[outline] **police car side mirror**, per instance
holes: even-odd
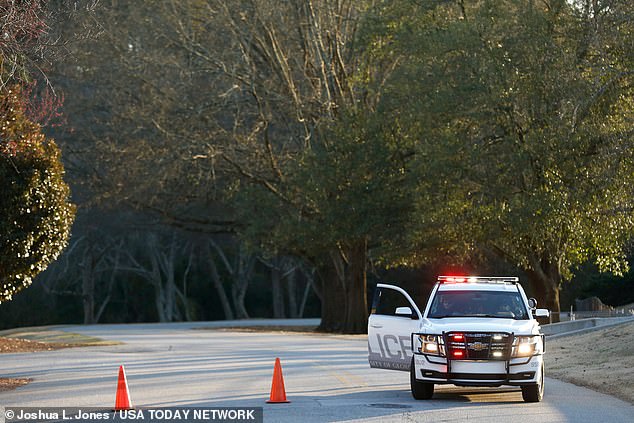
[[[534,316],[537,318],[547,318],[551,315],[550,314],[549,310],[545,309],[536,309],[534,312]]]
[[[534,298],[529,298],[528,300],[528,304],[531,310],[532,309],[536,309],[537,305],[537,300]]]
[[[402,317],[412,318],[412,319],[416,318],[411,308],[409,307],[397,307],[395,311],[395,316]]]

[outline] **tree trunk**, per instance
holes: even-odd
[[[107,291],[106,295],[101,304],[95,316],[94,321],[96,323],[100,322],[101,317],[110,301],[117,274],[119,268],[120,254],[120,248],[116,247],[114,251],[115,256],[110,275]]]
[[[234,314],[220,277],[214,258],[211,253],[210,245],[206,241],[203,245],[204,256],[206,257],[205,262],[208,266],[211,278],[213,284],[221,304],[226,320],[234,320]]]
[[[367,333],[368,312],[367,301],[367,239],[364,239],[352,245],[347,252],[348,260],[346,279],[346,319],[343,332],[358,334]]]
[[[297,283],[296,279],[297,267],[291,261],[287,261],[288,267],[286,274],[286,283],[288,295],[288,304],[289,314],[291,318],[299,318],[299,312],[297,300]]]
[[[551,314],[551,322],[555,323],[560,321],[560,310],[559,293],[561,282],[561,274],[558,268],[557,264],[552,263],[546,258],[539,259],[536,257],[529,257],[531,268],[526,271],[530,283],[534,291],[538,301],[538,308],[540,304],[550,310]]]
[[[300,303],[297,318],[303,318],[305,308],[311,288],[314,290],[315,282],[315,269],[313,268],[310,272],[306,270],[303,266],[300,266],[299,269],[305,277],[306,283],[301,303]]]
[[[180,320],[178,314],[176,307],[176,289],[174,277],[173,272],[165,275],[166,278],[165,283],[165,314],[169,322]]]
[[[249,319],[249,315],[246,309],[245,303],[244,303],[246,291],[239,289],[235,284],[232,288],[232,298],[236,312],[236,319]]]
[[[249,283],[250,283],[256,260],[254,255],[246,251],[245,246],[240,243],[233,270],[232,298],[237,319],[247,319],[250,317],[245,306],[245,298]]]
[[[319,269],[318,273],[322,283],[321,295],[322,307],[322,321],[318,330],[328,332],[336,332],[356,334],[367,332],[367,320],[368,316],[367,303],[367,239],[362,239],[351,244],[341,251],[331,252],[330,266]]]
[[[176,321],[175,302],[176,292],[175,287],[174,270],[175,241],[173,237],[169,248],[169,252],[167,254],[157,251],[157,255],[159,255],[160,264],[164,277],[164,283],[165,301],[164,305],[165,309],[165,315],[168,322]]]
[[[84,317],[83,322],[86,324],[95,324],[95,275],[94,271],[95,265],[95,259],[91,248],[87,248],[84,254],[84,257],[82,269],[82,293]]]
[[[346,314],[345,303],[345,291],[343,282],[337,275],[334,264],[331,262],[326,261],[319,265],[316,270],[318,282],[316,284],[316,292],[321,301],[321,323],[317,330],[323,332],[339,332],[343,331]]]
[[[152,245],[152,250],[149,251],[149,256],[151,265],[151,269],[148,273],[150,282],[154,289],[154,300],[159,322],[168,322],[165,312],[165,289],[162,282],[162,278],[159,266],[158,259],[156,255],[155,247],[157,243],[153,238],[149,238],[149,244]]]
[[[561,311],[560,306],[560,291],[558,285],[552,292],[546,302],[546,307],[550,310],[552,317],[552,322],[554,323],[560,321],[560,315]]]
[[[249,283],[250,283],[256,260],[255,255],[249,253],[241,242],[238,246],[238,250],[235,255],[233,264],[230,263],[225,253],[219,245],[214,240],[209,240],[210,244],[216,251],[219,257],[230,275],[232,279],[231,294],[236,319],[248,319],[249,317],[245,304],[245,298]]]
[[[271,274],[271,279],[273,314],[274,318],[285,318],[284,305],[284,293],[282,288],[282,284],[281,271],[280,266],[282,261],[276,258],[270,268]]]
[[[183,306],[184,315],[186,321],[192,321],[193,319],[191,307],[191,304],[188,298],[188,276],[192,267],[194,260],[194,256],[195,256],[193,248],[189,251],[188,263],[182,277],[183,283],[182,282],[183,287],[182,291],[177,289],[177,293],[180,299]]]

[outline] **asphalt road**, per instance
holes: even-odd
[[[410,396],[408,373],[370,369],[367,362],[367,339],[362,336],[303,335],[288,333],[250,333],[200,329],[209,323],[181,324],[66,326],[65,330],[116,341],[123,341],[123,345],[68,349],[46,352],[19,354],[3,354],[0,358],[0,374],[4,377],[29,377],[34,381],[14,391],[0,392],[0,406],[65,407],[114,407],[118,366],[125,365],[132,403],[136,407],[264,407],[264,422],[324,422],[347,421],[400,422],[479,422],[514,421],[541,422],[634,422],[634,406],[609,396],[547,378],[544,402],[532,404],[524,403],[518,388],[461,388],[450,386],[439,387],[431,401],[416,401]],[[289,404],[266,404],[270,390],[275,357],[281,360]]]

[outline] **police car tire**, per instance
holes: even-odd
[[[429,399],[433,396],[434,388],[434,383],[427,383],[416,380],[415,373],[414,357],[413,356],[410,368],[410,378],[411,392],[414,399],[419,400],[424,400]]]
[[[539,402],[543,399],[544,387],[544,367],[542,363],[542,365],[540,381],[536,384],[524,386],[521,387],[522,391],[522,396],[525,402]]]

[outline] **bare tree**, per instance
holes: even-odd
[[[95,23],[102,33],[97,47],[90,43],[76,50],[79,66],[66,66],[63,77],[81,82],[90,94],[70,107],[77,111],[74,118],[84,120],[78,127],[83,132],[63,135],[75,168],[103,200],[127,204],[156,214],[173,225],[204,233],[237,232],[260,221],[257,214],[239,222],[227,196],[250,186],[260,186],[303,219],[319,214],[301,188],[289,183],[288,168],[310,149],[326,148],[336,141],[324,135],[324,129],[344,111],[375,106],[377,94],[355,88],[355,78],[367,77],[372,64],[361,63],[354,46],[361,14],[372,2],[345,0],[294,0],[274,4],[263,0],[210,0],[191,2],[167,1],[102,4]],[[321,261],[335,279],[325,278],[322,300],[333,304],[323,306],[324,330],[365,331],[367,315],[365,286],[368,239],[360,238],[311,247],[311,251],[288,244],[270,249]],[[236,285],[235,300],[239,300],[243,289]],[[78,139],[92,140],[89,148]]]
[[[61,257],[45,274],[43,280],[43,285],[46,292],[51,295],[69,295],[81,298],[83,309],[83,324],[90,324],[99,323],[107,307],[110,303],[118,279],[121,275],[121,251],[124,242],[98,230],[72,240],[68,249]]]
[[[42,81],[26,100],[29,104],[29,117],[46,127],[53,114],[57,117],[64,98],[58,94],[49,79],[48,71],[53,63],[58,62],[68,55],[70,51],[65,47],[70,43],[80,39],[91,39],[93,34],[90,28],[82,24],[93,11],[99,0],[10,0],[0,2],[0,89],[4,89],[13,84],[33,87],[38,80]]]
[[[235,312],[235,318],[242,319],[250,318],[245,306],[245,298],[247,290],[252,278],[254,267],[256,263],[256,257],[253,253],[249,252],[243,243],[238,243],[237,250],[233,254],[233,260],[230,260],[225,251],[215,240],[209,240],[210,244],[215,251],[218,258],[231,279],[231,297]]]
[[[287,317],[296,318],[302,317],[308,297],[312,288],[314,274],[312,270],[307,270],[305,265],[300,259],[289,256],[282,256],[269,259],[261,257],[258,259],[270,270],[271,284],[271,298],[273,314],[273,318],[283,318]],[[298,291],[300,284],[298,281],[298,276],[306,280],[300,297]]]
[[[155,232],[147,232],[136,235],[142,239],[136,243],[138,250],[134,253],[125,249],[126,259],[126,264],[121,266],[121,270],[132,272],[144,278],[153,287],[155,308],[160,322],[178,321],[184,319],[191,320],[191,314],[186,294],[188,277],[193,264],[194,256],[192,251],[189,252],[185,269],[180,277],[180,284],[177,278],[177,268],[178,253],[183,247],[183,243],[177,237],[175,231],[165,237]]]
[[[342,110],[354,109],[360,105],[372,108],[376,99],[367,93],[354,90],[354,78],[361,64],[353,48],[360,12],[367,6],[364,2],[340,1],[316,2],[301,0],[287,2],[271,7],[270,2],[253,0],[244,2],[207,1],[203,6],[172,5],[171,23],[179,48],[189,52],[207,73],[222,79],[229,88],[220,93],[232,112],[230,126],[220,126],[219,136],[211,151],[203,157],[209,160],[221,157],[234,173],[248,183],[262,186],[288,207],[295,209],[306,218],[319,211],[313,209],[299,187],[289,186],[286,172],[287,166],[305,152],[318,146],[327,147],[332,140],[322,135],[323,127],[334,121]],[[323,282],[328,285],[323,291],[322,327],[329,330],[336,329],[352,332],[365,331],[367,317],[366,286],[367,238],[330,245],[331,251],[320,253],[333,259],[323,263],[335,271]],[[226,43],[219,48],[217,41],[219,27]],[[217,32],[206,30],[213,27]]]

